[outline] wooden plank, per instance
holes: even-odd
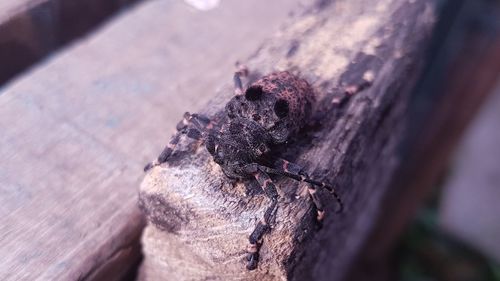
[[[336,204],[325,192],[320,192],[326,206],[327,216],[322,230],[315,231],[313,207],[307,196],[299,196],[301,189],[293,180],[277,179],[281,198],[276,220],[270,233],[264,236],[259,267],[254,271],[245,270],[248,237],[268,205],[268,201],[263,194],[248,193],[243,185],[229,182],[204,149],[198,149],[196,153],[182,153],[172,162],[152,169],[141,184],[140,203],[150,222],[143,237],[145,260],[141,274],[143,280],[179,279],[200,280],[342,280],[361,253],[361,247],[373,230],[380,210],[383,196],[390,192],[390,183],[400,162],[398,151],[408,124],[409,97],[424,61],[424,53],[435,23],[435,8],[432,1],[379,1],[375,4],[363,0],[334,2],[322,1],[321,7],[288,24],[286,28],[248,60],[249,69],[257,72],[257,76],[274,71],[288,69],[310,82],[317,92],[318,107],[316,112],[322,117],[319,128],[312,129],[288,145],[287,158],[305,166],[307,173],[332,183],[342,195],[346,206],[344,214],[334,215]],[[372,86],[353,96],[342,106],[332,103],[335,97],[367,81],[372,82]],[[220,97],[204,109],[209,115],[221,109],[233,94],[228,84],[220,93]],[[187,150],[189,141],[180,142],[179,152]]]
[[[20,72],[70,41],[81,36],[107,19],[113,14],[136,0],[86,0],[82,1],[66,0],[2,0],[0,4],[0,60],[2,64],[0,71],[0,85]]]
[[[404,161],[391,185],[393,190],[384,200],[384,205],[392,206],[382,211],[377,223],[377,229],[364,247],[364,255],[359,263],[360,266],[353,269],[353,280],[359,280],[362,278],[355,274],[368,271],[362,267],[368,265],[372,268],[387,268],[389,261],[379,257],[389,257],[389,252],[394,249],[397,238],[404,230],[407,224],[412,218],[419,205],[438,187],[437,183],[448,170],[451,160],[465,130],[499,81],[500,67],[500,24],[498,20],[500,13],[499,4],[488,1],[452,1],[443,6],[444,14],[449,17],[441,22],[440,33],[436,35],[434,58],[420,86],[415,93],[413,99],[411,131],[401,149]],[[374,279],[372,270],[369,277],[370,281]]]
[[[144,163],[153,157],[180,114],[210,99],[219,84],[233,68],[234,62],[241,56],[248,56],[266,36],[270,35],[297,2],[277,1],[268,4],[240,3],[223,2],[219,8],[206,12],[197,11],[180,2],[164,0],[144,3],[105,26],[99,33],[89,37],[47,61],[11,84],[0,92],[0,214],[0,280],[77,280],[118,276],[139,257],[136,245],[144,222],[136,206],[136,197]],[[238,33],[226,27],[238,26]]]

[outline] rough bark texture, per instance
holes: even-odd
[[[494,1],[477,1],[461,0],[447,2],[441,8],[443,14],[437,27],[438,32],[434,36],[431,54],[433,57],[412,97],[409,115],[409,132],[401,148],[401,156],[404,160],[391,184],[391,192],[386,195],[382,205],[389,206],[384,208],[376,223],[377,227],[371,238],[366,241],[362,257],[358,262],[358,266],[352,269],[352,280],[375,280],[374,273],[382,275],[387,274],[387,260],[380,257],[388,258],[397,243],[397,237],[401,234],[419,206],[438,186],[438,181],[451,171],[450,164],[461,137],[467,127],[499,81],[500,67],[500,27],[499,19],[500,5]],[[475,186],[469,186],[469,196],[477,197]],[[473,158],[468,160],[472,163],[476,163]]]
[[[318,112],[324,114],[319,127],[310,129],[290,144],[285,157],[306,167],[306,171],[318,178],[331,182],[342,195],[346,207],[343,214],[334,215],[335,201],[322,191],[321,196],[326,203],[327,217],[321,230],[315,230],[312,204],[307,196],[300,196],[302,188],[292,180],[278,179],[281,197],[276,221],[271,232],[265,235],[258,269],[251,272],[245,270],[245,248],[248,236],[268,205],[265,196],[257,192],[249,192],[242,184],[229,181],[203,148],[189,154],[189,141],[180,142],[178,153],[170,163],[155,168],[146,175],[140,189],[140,204],[150,222],[143,237],[145,260],[141,273],[142,280],[270,280],[283,279],[306,280],[337,280],[342,279],[373,227],[373,219],[377,217],[382,197],[388,190],[389,182],[399,164],[397,149],[402,140],[405,124],[405,113],[410,93],[422,63],[423,53],[435,22],[434,7],[430,1],[382,1],[351,0],[320,4],[320,9],[312,9],[294,21],[256,52],[246,63],[257,76],[277,70],[291,70],[309,81],[318,93]],[[332,104],[334,97],[343,94],[348,87],[361,83],[363,79],[372,81],[372,86],[353,96],[340,106]],[[232,93],[228,85],[206,109],[209,115],[221,110]]]

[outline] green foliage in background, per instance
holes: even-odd
[[[437,221],[437,197],[435,197],[431,203],[420,211],[415,220],[405,234],[396,255],[396,261],[399,271],[399,280],[406,281],[477,281],[487,280],[500,281],[500,266],[477,251],[440,230]]]

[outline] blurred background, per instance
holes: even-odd
[[[298,16],[309,7],[318,4],[312,0],[237,1],[213,0],[153,0],[147,1],[125,0],[1,0],[0,7],[0,154],[3,160],[0,169],[1,223],[0,242],[4,267],[0,266],[0,280],[20,280],[24,275],[16,275],[17,267],[38,267],[57,262],[60,268],[66,266],[58,258],[64,250],[57,250],[41,264],[29,261],[42,253],[31,250],[30,237],[20,228],[11,229],[12,225],[21,224],[49,227],[55,224],[66,231],[61,245],[71,245],[71,236],[86,237],[85,226],[92,218],[76,226],[58,217],[74,202],[92,201],[104,196],[133,198],[142,175],[136,171],[156,154],[166,141],[160,131],[170,127],[157,122],[158,118],[175,123],[184,111],[195,111],[213,98],[220,86],[220,81],[230,80],[235,62],[251,56],[265,41],[278,32],[288,18]],[[415,90],[415,104],[422,97],[439,91],[476,90],[481,102],[464,124],[464,133],[446,165],[413,220],[400,237],[390,258],[391,276],[398,280],[500,280],[500,33],[500,0],[436,0],[440,19],[430,48],[425,70]],[[120,178],[123,189],[111,193],[105,188],[89,192],[81,190]],[[38,222],[38,214],[53,216],[54,221]],[[80,209],[69,212],[68,216],[77,216],[90,205],[82,205]],[[102,207],[119,210],[123,201]],[[24,237],[25,244],[9,243],[17,237]],[[68,185],[79,189],[63,191],[57,187]],[[24,248],[21,254],[11,258],[9,254]],[[493,83],[480,77],[496,77]],[[43,276],[49,280],[55,276],[45,272]],[[43,250],[44,244],[37,242],[36,247]],[[140,228],[144,222],[136,221],[136,227]],[[65,199],[68,206],[58,206]],[[143,134],[149,140],[145,145]]]

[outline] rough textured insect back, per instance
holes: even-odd
[[[325,210],[316,189],[318,187],[328,190],[338,202],[341,210],[343,205],[333,186],[312,178],[298,165],[282,158],[276,153],[277,147],[286,148],[286,142],[308,123],[311,113],[314,94],[311,86],[304,80],[288,72],[278,72],[267,75],[243,89],[241,77],[248,73],[248,69],[242,68],[234,74],[235,94],[226,105],[224,114],[218,118],[208,117],[203,115],[186,113],[183,120],[177,125],[178,132],[174,135],[157,160],[146,165],[145,172],[168,161],[183,136],[193,139],[205,144],[207,150],[228,178],[235,179],[247,179],[252,180],[261,187],[264,194],[269,200],[267,209],[249,236],[249,243],[247,247],[247,269],[252,270],[257,268],[263,236],[271,230],[271,225],[275,220],[276,213],[279,206],[279,197],[278,187],[270,176],[283,176],[308,184],[307,190],[317,213],[316,219],[321,224],[325,215]],[[167,231],[174,228],[168,227]]]

